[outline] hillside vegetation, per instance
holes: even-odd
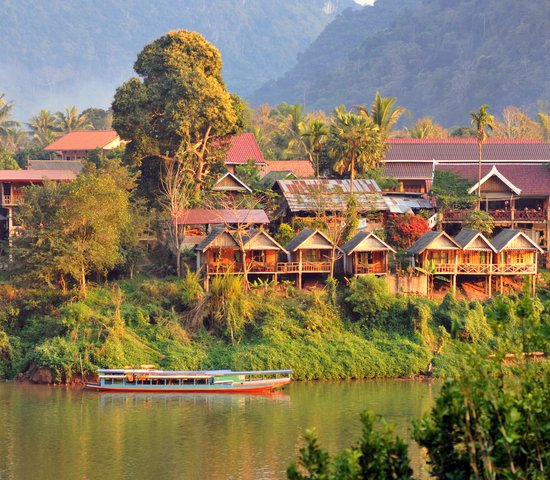
[[[538,100],[548,101],[550,97],[550,54],[548,34],[550,30],[550,3],[545,0],[489,0],[481,2],[473,0],[441,0],[398,2],[391,0],[378,0],[374,6],[347,12],[336,18],[301,56],[297,65],[278,81],[267,84],[252,97],[254,103],[303,102],[305,96],[307,108],[329,110],[342,103],[349,105],[362,104],[379,89],[384,95],[393,96],[416,117],[432,116],[446,126],[468,123],[468,112],[487,102],[496,112],[509,105],[521,106],[533,114]]]
[[[116,86],[130,76],[133,62],[144,44],[172,29],[185,29],[198,31],[221,49],[225,66],[224,75],[229,89],[240,95],[247,95],[269,79],[277,77],[295,62],[296,53],[306,48],[341,9],[355,5],[352,0],[303,0],[299,2],[288,0],[192,0],[160,0],[153,2],[142,0],[118,1],[114,0],[78,1],[0,0],[0,33],[0,91],[15,102],[15,116],[22,120],[42,108],[58,111],[68,104],[77,104],[81,110],[89,106],[108,107]]]
[[[21,372],[35,381],[72,381],[83,373],[88,376],[99,367],[119,367],[152,364],[169,369],[262,369],[293,368],[296,379],[333,379],[410,377],[433,370],[437,377],[457,373],[474,349],[484,355],[501,352],[548,351],[550,335],[550,300],[544,292],[535,300],[523,295],[496,298],[486,303],[459,301],[449,295],[441,303],[414,297],[398,298],[389,293],[383,279],[367,278],[353,280],[349,287],[340,289],[330,281],[324,290],[303,293],[284,283],[277,291],[270,285],[258,285],[246,293],[238,276],[213,279],[211,294],[203,291],[194,273],[180,279],[123,281],[91,290],[86,298],[78,300],[54,290],[17,289],[7,284],[0,285],[0,377],[14,378]]]

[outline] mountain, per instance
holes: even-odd
[[[266,84],[250,97],[253,104],[286,102],[303,103],[305,94],[307,108],[330,110],[343,102],[348,106],[370,102],[377,89],[385,96],[393,96],[416,117],[430,115],[447,126],[468,123],[470,111],[478,109],[481,104],[488,103],[492,113],[499,113],[507,105],[522,107],[533,113],[538,100],[550,101],[550,2],[543,0],[432,0],[418,1],[378,0],[373,7],[365,7],[357,11],[345,11],[334,20],[299,58],[297,65],[277,81]]]
[[[23,121],[41,109],[60,110],[66,105],[77,104],[81,109],[91,106],[108,107],[116,87],[133,75],[132,67],[138,53],[146,44],[172,29],[197,30],[220,49],[224,63],[224,77],[230,90],[242,96],[248,95],[269,79],[277,77],[294,63],[298,52],[305,49],[341,10],[356,4],[351,0],[163,0],[70,0],[0,0],[0,92],[15,102],[14,115]]]

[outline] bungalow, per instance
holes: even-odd
[[[533,295],[535,291],[538,260],[537,255],[544,252],[541,248],[522,231],[513,229],[504,229],[492,239],[492,244],[496,252],[492,268],[492,273],[498,276],[500,283],[500,291],[502,294],[503,288],[503,275],[529,275]]]
[[[341,247],[343,254],[343,269],[345,274],[352,275],[372,274],[377,275],[385,275],[389,272],[388,263],[388,254],[391,252],[395,253],[395,250],[384,242],[373,233],[365,231],[360,231],[350,240]]]
[[[334,273],[334,267],[336,252],[339,250],[328,237],[319,230],[311,229],[304,229],[289,242],[284,247],[288,254],[288,263],[283,266],[285,273],[296,274],[298,288],[302,288],[303,280],[303,275],[316,274],[320,274],[326,276]]]
[[[268,276],[276,281],[278,272],[283,269],[279,260],[279,255],[289,253],[262,228],[249,231],[242,235],[236,230],[225,227],[215,227],[207,237],[195,247],[196,255],[197,271],[202,271],[205,283],[205,288],[208,289],[211,277],[216,275],[237,274],[252,276]]]
[[[79,160],[86,159],[89,153],[94,150],[99,149],[104,153],[119,147],[123,143],[115,130],[75,130],[59,138],[43,149],[47,152],[56,153],[61,157],[61,160],[70,160],[74,161]]]
[[[429,231],[423,235],[406,251],[413,256],[413,265],[418,266],[431,275],[449,276],[452,290],[454,294],[456,290],[456,276],[458,252],[462,247],[457,242],[444,231]]]

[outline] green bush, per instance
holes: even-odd
[[[376,316],[381,312],[388,309],[395,301],[395,296],[391,294],[384,279],[379,278],[372,276],[364,276],[360,277],[354,277],[351,281],[349,287],[349,294],[345,297],[345,301],[349,306],[361,323],[368,326],[376,323]]]

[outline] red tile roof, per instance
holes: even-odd
[[[385,177],[404,180],[411,180],[415,179],[426,180],[431,180],[433,173],[433,162],[393,162],[384,164],[383,173]]]
[[[190,209],[182,212],[178,217],[178,225],[213,225],[236,224],[268,224],[269,220],[264,210],[258,209],[217,210],[199,209]]]
[[[492,164],[482,164],[482,177],[488,174],[494,165],[499,172],[507,178],[512,184],[521,189],[521,196],[550,196],[550,165],[543,163],[492,163]],[[478,178],[478,165],[473,163],[467,164],[454,163],[436,165],[436,171],[450,171],[470,180],[477,182]]]
[[[70,132],[55,141],[43,149],[47,151],[54,151],[75,150],[80,151],[89,150],[93,150],[97,148],[103,148],[120,137],[115,130],[78,130],[76,131]]]
[[[226,164],[245,164],[249,160],[253,160],[257,163],[267,163],[261,151],[253,133],[243,133],[241,134],[235,135],[229,138],[230,143],[225,161]]]
[[[388,140],[389,147],[386,156],[387,161],[427,160],[446,161],[477,161],[479,156],[477,140],[473,138],[462,139],[421,139],[393,138]],[[489,139],[483,146],[483,161],[550,161],[550,143],[546,143],[539,140],[519,140]]]
[[[76,172],[68,170],[0,170],[0,182],[42,182],[47,180],[58,181],[66,181],[75,179],[77,175]]]
[[[302,178],[308,178],[313,177],[315,173],[310,161],[308,160],[269,160],[267,167],[267,172],[282,171],[286,171],[294,173],[297,177]]]

